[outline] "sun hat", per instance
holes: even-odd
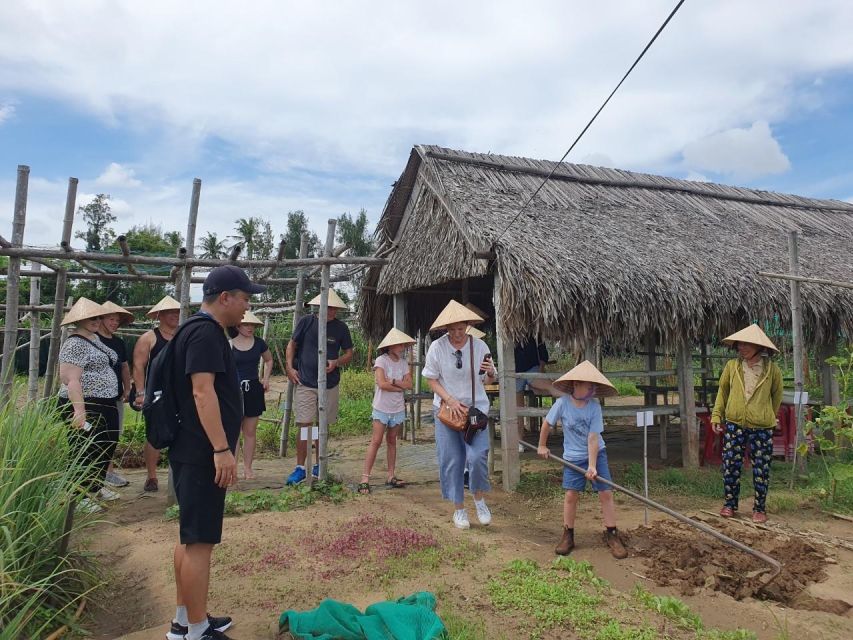
[[[722,342],[727,345],[733,346],[738,342],[744,342],[772,350],[778,352],[779,350],[758,325],[754,323],[747,327],[726,337]]]
[[[466,329],[466,333],[470,336],[480,339],[484,338],[486,335],[486,333],[478,329],[473,326],[469,325],[470,326]]]
[[[618,392],[612,384],[590,361],[585,360],[555,381],[554,386],[558,389],[571,394],[574,382],[580,381],[593,383],[596,388],[596,397],[605,397],[618,395]]]
[[[249,294],[257,294],[266,291],[266,285],[262,285],[251,282],[244,270],[234,265],[225,265],[216,267],[209,272],[205,279],[203,286],[203,293],[204,297],[228,291],[239,290]]]
[[[416,343],[415,339],[403,332],[393,327],[386,335],[377,347],[377,350],[403,344],[408,345],[412,345]]]
[[[108,313],[114,313],[120,315],[120,326],[124,326],[130,324],[134,321],[134,315],[130,312],[122,307],[108,300],[100,305],[104,308],[108,310]]]
[[[166,295],[153,307],[145,315],[151,318],[155,318],[160,312],[172,310],[180,310],[181,306],[179,302],[169,295]]]
[[[261,326],[265,324],[263,320],[261,320],[253,313],[248,309],[241,320],[240,324],[249,324]]]
[[[106,309],[100,304],[84,297],[80,297],[65,315],[61,323],[62,326],[79,322],[83,320],[102,316],[113,312]]]
[[[328,308],[335,308],[349,311],[350,309],[348,305],[341,299],[335,290],[330,288],[328,295]],[[308,304],[311,306],[320,306],[321,295],[316,295]]]
[[[470,303],[465,304],[465,307],[479,316],[481,320],[477,324],[485,322],[490,316],[481,309],[472,303],[468,302]]]
[[[451,324],[460,322],[473,323],[479,323],[483,322],[483,318],[454,299],[449,302],[436,319],[430,328],[431,331],[443,328]]]

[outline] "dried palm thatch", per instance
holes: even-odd
[[[515,157],[471,153],[430,146],[416,146],[388,201],[378,228],[381,254],[390,257],[390,264],[370,269],[360,296],[361,322],[368,333],[379,337],[391,326],[391,295],[467,278],[481,278],[496,268],[501,277],[500,298],[508,331],[516,338],[536,332],[547,338],[586,344],[600,337],[627,345],[641,344],[650,329],[656,329],[665,343],[723,336],[755,320],[780,322],[783,328],[790,319],[788,282],[761,278],[757,271],[788,272],[787,231],[799,231],[801,274],[853,282],[853,204],[676,179],[583,165],[563,164],[496,245],[497,238],[555,163]],[[849,290],[805,284],[801,287],[806,338],[815,343],[841,332],[853,337],[853,293]],[[425,328],[447,300],[437,296],[419,296],[410,329]],[[475,251],[493,250],[497,255],[492,265],[475,257]]]

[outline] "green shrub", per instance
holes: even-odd
[[[83,491],[81,484],[90,471],[81,461],[80,452],[72,452],[67,445],[67,427],[59,418],[53,402],[31,403],[16,409],[16,393],[0,414],[0,531],[3,539],[0,549],[0,635],[5,638],[29,638],[46,637],[54,628],[70,623],[80,599],[97,586],[97,578],[78,553],[62,547],[68,509]],[[78,532],[92,524],[92,518],[77,515],[72,530]]]

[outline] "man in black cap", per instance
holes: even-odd
[[[181,426],[168,453],[180,515],[180,540],[173,553],[177,594],[177,611],[167,638],[171,640],[228,640],[223,632],[233,624],[230,617],[213,617],[206,614],[212,549],[221,539],[226,488],[237,481],[237,466],[234,453],[238,441],[242,416],[242,399],[235,364],[225,330],[238,325],[249,306],[250,295],[264,291],[266,287],[252,283],[242,269],[232,265],[216,267],[208,275],[203,286],[203,301],[200,311],[185,322],[174,338],[175,379],[175,397],[179,399]]]

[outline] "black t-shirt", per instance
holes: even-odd
[[[540,362],[548,362],[549,355],[545,344],[531,339],[524,343],[515,345],[514,353],[515,359],[515,368],[517,372],[524,372],[528,371],[534,367],[538,367]]]
[[[251,348],[247,350],[241,350],[237,348],[232,344],[232,352],[237,366],[238,376],[240,380],[255,380],[259,379],[259,362],[261,355],[269,350],[267,343],[261,338],[255,337],[254,342]]]
[[[117,362],[114,368],[118,381],[118,396],[121,397],[124,391],[123,382],[123,373],[122,375],[123,364],[128,362],[126,345],[123,339],[114,335],[108,338],[98,333],[98,336],[103,344],[107,346],[117,354],[118,358]]]
[[[291,337],[296,344],[297,371],[302,385],[313,388],[318,388],[318,369],[317,365],[318,343],[318,318],[313,313],[300,319]],[[337,318],[327,323],[327,340],[326,357],[330,360],[337,359],[341,352],[352,348],[353,344],[349,329],[345,323]],[[327,375],[327,388],[334,388],[340,383],[340,369],[336,368]]]
[[[169,458],[179,462],[213,466],[213,448],[200,422],[192,393],[191,373],[215,373],[214,388],[217,396],[224,429],[230,448],[235,451],[238,439],[243,415],[242,395],[240,391],[236,366],[230,345],[221,326],[214,321],[198,319],[175,336],[175,392],[179,402],[182,421],[174,442],[169,450]]]

